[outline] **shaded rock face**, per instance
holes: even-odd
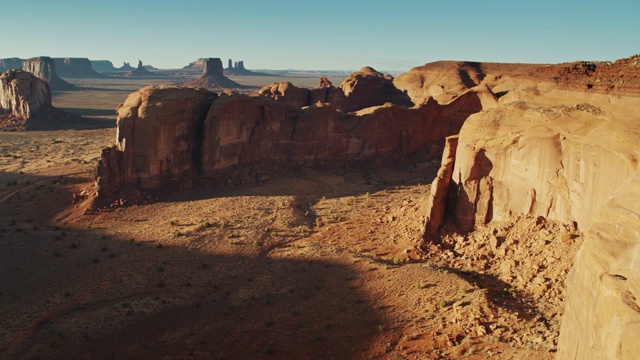
[[[0,108],[2,112],[16,116],[21,118],[25,121],[40,111],[44,108],[51,107],[51,95],[49,85],[44,81],[38,78],[32,74],[21,70],[10,70],[0,75]]]
[[[100,73],[105,73],[117,71],[118,70],[114,67],[112,62],[108,60],[90,60],[91,62],[92,68],[96,71]]]
[[[223,72],[222,61],[218,58],[207,58],[203,60],[203,72],[202,76],[195,80],[184,83],[184,86],[199,87],[213,90],[236,89],[243,89],[247,87],[237,83],[224,76]]]
[[[107,195],[127,184],[133,184],[145,188],[151,188],[164,181],[173,179],[189,172],[212,176],[221,175],[238,166],[260,163],[315,166],[331,165],[338,161],[393,161],[423,151],[434,154],[442,148],[445,137],[458,131],[464,118],[483,109],[479,93],[469,92],[447,105],[440,105],[433,101],[420,108],[412,109],[391,104],[366,109],[356,113],[347,114],[331,105],[323,104],[302,108],[261,95],[226,94],[214,101],[215,95],[201,89],[170,87],[147,87],[131,95],[118,110],[118,133],[116,146],[105,150],[96,170],[96,180],[100,195]]]
[[[429,196],[427,200],[427,210],[425,220],[425,225],[423,231],[423,237],[425,241],[432,241],[436,239],[438,231],[443,224],[446,210],[447,202],[450,196],[450,185],[452,178],[453,170],[455,162],[456,151],[458,143],[458,135],[446,137],[445,148],[443,152],[441,164],[436,177],[432,183]]]
[[[6,58],[4,59],[0,59],[0,73],[2,73],[8,70],[15,69],[21,69],[22,67],[22,61],[24,60],[17,58]]]
[[[221,59],[217,58],[207,58],[204,63],[203,72],[202,76],[223,76],[223,70],[222,63]]]
[[[92,64],[90,60],[86,58],[54,58],[56,65],[56,70],[59,76],[73,78],[100,78],[105,76],[100,74],[93,69]]]
[[[211,103],[217,96],[204,89],[182,88],[170,86],[144,87],[131,95],[118,107],[116,145],[102,150],[102,156],[96,168],[96,182],[99,194],[105,195],[127,183],[151,186],[159,181],[178,178],[199,168],[201,163],[201,139],[202,124]]]
[[[49,57],[35,57],[23,61],[22,66],[22,70],[29,72],[41,79],[49,83],[52,90],[68,90],[73,89],[76,87],[61,79],[57,74],[55,61]]]

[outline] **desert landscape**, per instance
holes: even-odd
[[[640,355],[640,126],[640,54],[636,54],[638,5],[613,2],[550,3],[344,2],[273,2],[55,3],[36,1],[6,5],[3,23],[14,31],[2,41],[0,61],[0,359],[560,359],[637,359]]]
[[[69,85],[50,93],[49,84],[25,71],[6,71],[2,95],[5,110],[1,147],[0,199],[2,216],[0,264],[0,352],[2,358],[54,359],[79,358],[228,358],[541,359],[582,357],[595,350],[599,357],[632,359],[636,353],[633,337],[638,311],[634,249],[637,245],[637,125],[639,56],[613,62],[536,65],[459,62],[429,63],[394,78],[366,67],[343,78],[338,88],[327,78],[313,78],[321,87],[311,87],[309,77],[252,75],[227,78],[221,70],[222,61],[204,59],[201,74],[166,73],[161,76],[109,76],[59,79]],[[190,81],[198,85],[239,84],[233,92],[183,86]]]

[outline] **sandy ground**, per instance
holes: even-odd
[[[192,359],[346,359],[451,359],[553,359],[564,292],[564,277],[572,263],[548,256],[576,251],[582,238],[574,230],[546,221],[524,218],[461,235],[448,228],[442,244],[429,244],[422,253],[417,250],[427,193],[440,161],[403,164],[393,168],[345,171],[300,169],[264,184],[229,188],[207,186],[205,180],[197,179],[199,186],[167,188],[147,195],[153,200],[148,204],[123,206],[85,215],[86,202],[73,202],[74,195],[91,187],[91,171],[101,148],[114,142],[115,129],[0,134],[0,333],[0,358],[5,359]],[[53,99],[68,108],[105,108],[120,95],[105,101],[97,90],[95,104],[82,93],[61,94]]]

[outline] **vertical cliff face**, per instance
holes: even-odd
[[[53,60],[55,61],[57,74],[62,77],[73,78],[99,78],[104,76],[93,69],[91,61],[87,58],[54,58]]]
[[[51,96],[48,84],[44,81],[27,72],[20,70],[10,70],[0,75],[0,109],[4,112],[25,119],[25,120],[36,114],[42,110],[51,107]]]
[[[419,151],[433,155],[442,149],[445,137],[457,132],[468,115],[481,111],[488,98],[496,100],[490,92],[470,91],[449,104],[441,105],[433,101],[419,108],[409,108],[389,103],[352,113],[345,113],[331,104],[319,104],[301,107],[286,101],[256,94],[248,95],[225,95],[214,101],[217,96],[203,89],[170,87],[147,87],[131,95],[118,110],[116,146],[105,150],[97,167],[96,182],[100,194],[107,195],[128,183],[149,188],[167,180],[175,179],[190,171],[210,176],[222,175],[234,167],[259,163],[312,166],[333,164],[337,161],[359,161],[382,162],[402,159]]]
[[[22,69],[49,83],[52,90],[70,90],[75,88],[74,86],[63,80],[57,74],[55,61],[49,57],[35,57],[23,61],[22,65]]]
[[[530,107],[522,103],[502,104],[496,109],[472,115],[461,129],[449,190],[440,190],[441,186],[433,186],[434,198],[446,196],[447,192],[455,193],[455,201],[449,209],[457,225],[468,232],[481,224],[509,219],[520,214],[539,216],[575,225],[586,234],[585,242],[578,254],[567,281],[568,293],[559,342],[558,359],[591,358],[633,359],[638,352],[636,337],[640,334],[640,276],[636,270],[640,264],[640,174],[638,165],[640,133],[635,125],[639,115],[628,111],[640,105],[638,98],[615,98],[614,102],[606,95],[582,95],[578,98],[589,103]],[[425,228],[425,235],[432,234],[440,223],[431,219]],[[555,90],[554,98],[566,100],[575,95]],[[440,185],[440,176],[435,184]]]
[[[96,169],[96,181],[98,192],[107,195],[125,183],[153,185],[159,181],[178,178],[200,166],[200,144],[197,140],[201,131],[204,118],[209,107],[216,95],[203,89],[180,88],[169,86],[146,87],[131,95],[118,107],[116,145],[103,151],[102,156]]]
[[[22,67],[22,61],[24,60],[17,58],[6,58],[4,59],[0,59],[0,73],[2,73],[8,70],[17,69],[21,69]]]

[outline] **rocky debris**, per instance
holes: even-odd
[[[153,73],[151,72],[144,67],[142,62],[143,61],[139,60],[138,65],[136,69],[125,74],[124,76],[129,77],[147,77],[156,76],[159,74]]]
[[[197,79],[185,83],[184,86],[199,87],[211,90],[238,89],[245,89],[249,87],[236,83],[225,76],[223,72],[222,61],[218,58],[207,58],[203,60],[203,71],[202,76]]]
[[[51,57],[36,57],[25,60],[23,60],[22,66],[22,70],[31,73],[37,77],[49,83],[52,90],[72,90],[76,87],[72,85],[59,77],[56,70],[56,63]]]
[[[114,67],[112,62],[108,60],[89,60],[91,61],[91,65],[94,70],[100,73],[107,73],[114,72],[118,70]]]
[[[2,73],[8,70],[15,69],[21,69],[23,60],[18,58],[6,58],[4,59],[0,59],[0,73]]]
[[[261,95],[225,94],[213,102],[212,97],[203,95],[204,90],[172,87],[147,87],[131,95],[118,111],[118,145],[103,153],[96,177],[101,194],[108,194],[127,184],[150,188],[163,181],[172,179],[187,171],[213,176],[221,175],[241,166],[252,166],[259,163],[279,165],[330,166],[338,161],[365,161],[374,162],[397,161],[420,152],[433,156],[442,148],[445,137],[457,132],[468,115],[482,110],[481,93],[470,91],[447,105],[440,105],[433,101],[420,108],[413,109],[389,103],[354,113],[345,113],[332,105],[319,104],[302,108]],[[177,136],[175,130],[190,147],[187,152],[194,155],[176,160],[174,153],[187,145],[169,146]],[[143,132],[136,124],[157,124]],[[173,108],[190,110],[184,115],[174,115]],[[138,148],[140,143],[146,144],[144,148]]]
[[[56,64],[56,68],[58,75],[62,77],[75,78],[100,78],[105,77],[93,69],[91,61],[87,58],[53,58]]]
[[[28,72],[21,70],[8,70],[0,76],[0,131],[42,130],[58,128],[65,125],[69,121],[78,120],[77,117],[52,107],[50,87],[48,83]]]
[[[515,343],[519,346],[555,352],[567,293],[565,283],[574,258],[583,241],[583,235],[573,227],[539,217],[517,216],[507,221],[494,223],[489,226],[481,226],[471,233],[460,233],[448,227],[446,233],[438,242],[429,242],[424,250],[435,264],[443,268],[451,269],[487,292],[487,300],[493,303],[503,314],[492,319],[484,318],[483,324],[491,324],[483,330],[506,342]],[[510,316],[521,320],[508,324]]]

